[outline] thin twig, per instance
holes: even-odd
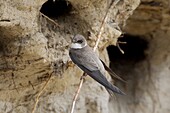
[[[47,16],[40,12],[40,14],[53,23],[57,26],[62,27],[60,25],[53,20]]]
[[[86,72],[85,74],[84,72],[80,80],[79,86],[77,90],[73,100],[72,107],[71,106],[72,110],[71,108],[71,113],[75,112],[74,111],[75,104],[81,89],[83,83],[85,78],[84,77],[86,76]]]
[[[119,44],[126,44],[128,42],[122,42],[118,41],[116,44],[116,45],[122,54],[126,53],[123,51],[123,48],[122,50]]]
[[[112,3],[107,10],[102,22],[101,26],[100,27],[99,31],[97,35],[97,41],[96,39],[95,45],[93,49],[94,52],[97,48],[100,41],[102,32],[103,32],[104,26],[107,20],[108,14],[109,11],[113,3]],[[74,113],[75,104],[81,89],[82,85],[84,81],[84,75],[86,75],[86,73],[83,73],[83,74],[80,80],[78,89],[77,90],[72,103],[71,112],[69,113]]]
[[[119,43],[117,43],[117,46],[121,53],[124,54],[124,52],[119,45]]]
[[[107,16],[109,11],[109,9],[108,9],[105,15],[99,30],[99,32],[97,36],[97,39],[95,45],[93,49],[95,51],[96,50],[98,45],[100,41],[101,35],[103,31],[104,27],[104,23],[105,24],[107,20]]]
[[[36,98],[36,99],[33,109],[31,113],[35,113],[36,108],[39,101],[39,99],[41,95],[45,89],[49,82],[53,72],[49,75],[49,77],[46,81],[46,82],[43,86],[41,90],[38,94]]]
[[[81,89],[82,85],[84,81],[83,79],[85,78],[83,78],[80,82],[79,85],[79,86],[74,97],[72,105],[71,113],[75,112],[74,111],[74,109],[76,101],[77,98]]]

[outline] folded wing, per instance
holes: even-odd
[[[103,64],[104,67],[107,72],[113,77],[123,82],[128,83],[120,77],[109,68],[104,62],[100,59]]]

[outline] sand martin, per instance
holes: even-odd
[[[100,60],[98,56],[93,50],[87,43],[86,38],[85,40],[84,36],[77,34],[77,35],[73,37],[71,46],[69,52],[70,57],[75,64],[86,73],[95,80],[99,83],[104,86],[109,93],[116,93],[124,95],[125,93],[123,92],[117,87],[113,85],[109,82],[108,81],[105,76],[105,69],[107,69],[111,71],[104,63],[104,62]],[[115,75],[114,75],[116,78],[122,80],[121,78]]]

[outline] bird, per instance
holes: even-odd
[[[106,79],[105,74],[106,69],[111,72],[108,73],[112,73],[112,75],[118,79],[124,81],[124,80],[119,77],[109,69],[106,65],[98,56],[89,45],[88,45],[86,40],[84,36],[79,34],[77,34],[72,38],[72,42],[69,51],[69,55],[74,64],[75,64],[88,75],[99,83],[104,86],[110,95],[112,95],[112,93],[116,93],[119,94],[124,95],[126,94],[117,87],[112,84]]]

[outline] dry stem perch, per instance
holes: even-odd
[[[48,78],[40,91],[37,96],[36,99],[34,106],[31,112],[31,113],[35,113],[37,105],[38,105],[39,99],[41,95],[45,89],[48,84],[53,73],[53,71],[50,75],[49,73],[49,78]]]
[[[107,16],[110,9],[112,5],[114,6],[115,5],[117,4],[117,2],[116,3],[114,3],[114,5],[113,5],[113,2],[111,2],[111,3],[106,11],[106,13],[104,17],[101,25],[98,34],[97,34],[97,39],[95,43],[95,45],[93,49],[95,51],[97,48],[99,43],[100,42],[101,34],[102,34],[104,28],[104,26],[107,20]],[[83,73],[83,75],[82,75],[81,79],[80,79],[79,86],[75,94],[75,96],[74,95],[73,102],[72,102],[71,112],[70,113],[73,113],[74,112],[75,104],[81,89],[82,85],[84,81],[84,77],[85,77],[86,73]]]

